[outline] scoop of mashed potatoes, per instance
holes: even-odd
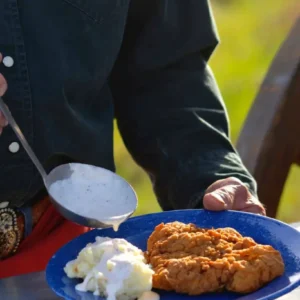
[[[142,251],[130,243],[123,239],[113,239],[100,237],[96,237],[95,243],[88,244],[86,247],[82,249],[76,259],[67,263],[64,270],[68,277],[73,278],[82,278],[83,282],[77,285],[76,289],[80,291],[90,291],[97,295],[105,297],[109,300],[131,300],[139,298],[146,292],[152,290],[152,275],[154,273],[149,265],[147,265]]]

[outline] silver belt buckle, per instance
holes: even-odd
[[[19,230],[17,224],[17,214],[15,210],[11,208],[0,208],[0,260],[4,259],[8,257],[16,252],[20,243],[20,238],[21,238]]]

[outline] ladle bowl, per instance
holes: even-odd
[[[95,228],[105,228],[110,227],[114,224],[126,221],[135,211],[137,207],[137,197],[135,191],[128,182],[118,175],[106,169],[90,165],[77,163],[70,163],[68,164],[60,165],[51,171],[46,177],[45,184],[52,202],[59,212],[67,219],[84,226]],[[96,212],[79,211],[74,208],[82,206],[83,203],[76,203],[76,201],[82,201],[89,205],[88,191],[86,199],[76,198],[70,199],[73,203],[67,201],[62,203],[57,195],[53,195],[51,187],[55,182],[68,180],[71,179],[75,182],[85,178],[84,182],[92,181],[97,182],[98,190],[102,195],[99,199],[98,205],[100,210],[104,203],[115,206],[115,214],[103,216],[103,214],[95,215]],[[119,204],[123,204],[123,207],[117,207],[118,202]],[[86,189],[83,185],[81,188]]]
[[[78,224],[94,228],[102,228],[113,227],[117,229],[119,225],[130,217],[136,209],[137,205],[137,196],[133,189],[123,178],[108,170],[94,166],[85,164],[73,163],[61,165],[55,168],[48,174],[46,172],[43,166],[28,143],[21,130],[1,97],[0,98],[0,109],[17,136],[22,145],[36,167],[42,177],[52,203],[65,218]],[[61,190],[56,190],[53,194],[52,187],[57,183],[62,183]],[[80,188],[86,189],[90,181],[92,188],[84,193]],[[79,193],[81,197],[78,198]]]

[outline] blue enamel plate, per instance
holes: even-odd
[[[90,293],[82,293],[75,290],[75,285],[80,281],[73,279],[69,279],[65,274],[63,269],[67,262],[76,258],[80,250],[85,247],[87,243],[94,242],[96,236],[107,236],[113,238],[123,238],[145,251],[148,238],[157,224],[177,221],[188,223],[193,223],[200,227],[209,228],[231,227],[239,231],[242,235],[251,237],[257,242],[261,244],[269,244],[282,253],[286,268],[284,275],[278,278],[259,290],[251,294],[245,295],[224,292],[216,294],[209,294],[198,296],[188,296],[169,292],[157,291],[161,296],[161,300],[180,300],[197,299],[205,300],[212,299],[225,300],[234,299],[245,300],[274,299],[288,293],[300,285],[300,232],[281,222],[273,219],[252,214],[232,211],[222,212],[211,212],[203,210],[183,210],[151,214],[132,218],[125,222],[120,228],[118,232],[114,232],[112,229],[94,230],[82,235],[68,243],[57,252],[52,258],[47,266],[46,275],[47,281],[49,285],[55,293],[65,299],[72,300],[99,300],[104,298],[94,296]]]

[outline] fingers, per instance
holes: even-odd
[[[264,215],[266,215],[265,209],[258,199],[252,196],[252,195],[247,188],[241,181],[236,178],[231,177],[229,178],[217,181],[210,186],[207,190],[205,195],[203,199],[203,204],[205,209],[217,211],[226,210],[235,210],[242,211]]]
[[[5,79],[1,73],[0,74],[0,96],[3,96],[5,93],[7,89],[7,83]],[[2,112],[0,110],[0,135],[2,132],[4,127],[8,125],[8,123],[4,116]],[[0,54],[0,64],[2,61],[2,57],[3,59],[1,52]]]
[[[0,128],[3,127],[7,126],[8,124],[8,123],[4,116],[2,112],[0,110]]]
[[[228,185],[236,185],[243,184],[240,180],[234,177],[227,177],[229,178],[219,180],[215,182],[208,187],[206,191],[206,193],[210,193],[213,192],[213,191]]]
[[[5,79],[1,73],[0,74],[0,96],[3,96],[7,89],[7,83]],[[2,61],[3,57],[1,53],[0,54],[0,64]]]
[[[5,79],[1,73],[0,74],[0,96],[3,96],[5,93],[7,89],[7,83]]]
[[[211,210],[229,210],[234,209],[236,196],[241,199],[247,198],[247,188],[243,185],[241,181],[235,178],[230,177],[222,180],[217,181],[210,186],[209,186],[203,199],[203,203],[205,208]]]
[[[0,135],[2,134],[3,130],[3,128],[7,126],[8,124],[8,123],[1,111],[0,112]]]
[[[205,209],[216,211],[226,210],[227,209],[231,209],[233,200],[229,195],[225,197],[224,194],[222,196],[223,191],[219,190],[221,191],[216,191],[205,195],[203,199],[203,204]],[[226,199],[226,201],[223,200]]]
[[[266,216],[266,211],[262,204],[261,203],[257,204],[259,203],[253,203],[247,207],[245,207],[242,211],[251,213],[258,214],[265,216]]]

